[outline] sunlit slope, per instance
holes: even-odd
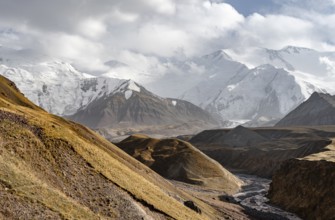
[[[133,135],[117,144],[119,147],[163,176],[167,178],[193,184],[204,186],[204,187],[218,190],[222,190],[228,194],[235,193],[239,190],[242,183],[241,181],[218,163],[204,154],[189,143],[175,138],[163,139],[157,139],[142,135]]]
[[[47,218],[58,219],[104,219],[113,218],[132,219],[147,219],[151,217],[155,219],[173,218],[178,219],[203,219],[214,218],[216,211],[190,196],[177,190],[170,184],[145,166],[135,160],[104,139],[85,127],[49,114],[34,105],[21,95],[13,83],[0,76],[0,194],[2,198],[0,202],[0,217],[9,218],[18,218],[43,219]],[[203,211],[201,215],[184,206],[182,201],[191,200],[196,202]]]

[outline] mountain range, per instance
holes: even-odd
[[[207,55],[180,62],[167,62],[170,69],[160,82],[163,86],[156,84],[147,86],[155,93],[170,96],[177,96],[193,103],[220,117],[223,122],[222,125],[234,127],[239,124],[244,124],[248,126],[273,125],[280,119],[308,98],[313,92],[317,92],[334,94],[335,90],[332,84],[335,79],[335,52],[322,52],[306,48],[289,46],[279,50],[260,48],[243,48],[219,50]],[[165,89],[176,86],[178,93]],[[179,89],[182,84],[184,92]]]
[[[163,98],[155,95],[147,90],[142,86],[130,80],[122,82],[112,93],[107,93],[100,97],[98,97],[93,100],[87,105],[81,108],[73,115],[69,116],[69,118],[94,128],[107,128],[118,127],[123,128],[141,126],[166,125],[170,125],[197,122],[202,123],[206,123],[214,125],[216,121],[211,115],[200,108],[186,101],[177,99]]]
[[[314,91],[321,92],[327,92],[333,94],[334,90],[332,83],[335,79],[334,62],[335,53],[327,52],[320,52],[310,49],[294,47],[287,47],[280,50],[273,50],[258,48],[247,48],[241,51],[235,50],[221,50],[201,58],[201,62],[197,61],[198,66],[205,66],[207,78],[185,92],[181,97],[202,107],[210,112],[221,116],[223,121],[230,121],[233,125],[245,123],[250,126],[264,125],[273,125],[275,121],[281,118],[296,107],[310,96]],[[235,70],[230,68],[235,67]]]
[[[166,67],[165,74],[151,72],[147,73],[114,59],[105,63],[114,71],[98,76],[91,75],[80,72],[68,63],[61,60],[34,54],[30,51],[18,51],[0,48],[0,73],[14,81],[24,94],[35,103],[50,112],[60,115],[66,115],[83,114],[86,107],[96,105],[98,99],[109,96],[120,91],[119,87],[128,83],[138,85],[150,91],[155,97],[171,97],[170,103],[177,99],[188,101],[200,107],[210,113],[222,127],[232,127],[242,124],[250,126],[273,125],[304,101],[314,92],[318,92],[334,94],[335,90],[332,85],[335,79],[335,52],[321,52],[310,49],[289,46],[280,50],[273,50],[261,48],[226,49],[217,51],[207,55],[182,61],[173,59],[160,59],[161,63]],[[122,73],[124,78],[136,75],[136,82],[112,77],[122,77]],[[86,110],[86,113],[92,110]]]
[[[80,72],[71,65],[63,61],[42,56],[33,56],[34,52],[27,51],[27,52],[7,50],[0,50],[2,53],[0,57],[4,57],[0,66],[0,73],[14,81],[24,94],[36,104],[51,113],[66,117],[86,125],[95,129],[103,129],[102,133],[109,137],[119,136],[122,133],[131,133],[150,129],[155,126],[154,132],[175,135],[186,132],[194,133],[206,128],[217,127],[218,123],[209,113],[189,102],[178,99],[171,99],[160,97],[148,91],[141,85],[131,80],[111,78],[104,76],[95,76]],[[27,55],[21,58],[23,53],[32,53],[32,56]],[[118,135],[110,128],[118,128]],[[119,131],[124,128],[127,131]]]
[[[189,102],[180,99],[162,98],[150,92],[140,85],[130,80],[125,80],[115,88],[113,92],[102,95],[97,97],[88,104],[79,109],[75,114],[67,116],[66,117],[77,122],[97,130],[107,138],[114,141],[120,140],[128,135],[136,133],[144,133],[156,136],[176,136],[180,134],[191,134],[196,133],[204,129],[218,127],[219,123],[209,113],[197,106]]]

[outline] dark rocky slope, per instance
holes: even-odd
[[[305,125],[303,126],[318,125],[335,125],[335,97],[328,94],[325,94],[314,92],[309,99],[304,102],[282,119],[275,126],[298,126]]]
[[[333,144],[324,149],[325,151],[299,159],[292,159],[284,162],[280,169],[274,174],[270,188],[269,197],[272,202],[290,211],[297,213],[304,219],[312,220],[335,219],[335,201],[334,197],[335,193],[335,147]]]
[[[115,92],[107,96],[102,97],[93,101],[87,106],[80,110],[75,114],[68,117],[92,128],[111,128],[120,127],[120,128],[141,126],[164,125],[173,125],[187,123],[196,123],[206,125],[215,125],[216,123],[215,119],[208,113],[200,108],[184,100],[164,98],[159,97],[148,91],[143,87],[136,84],[136,90],[132,90],[128,80]]]
[[[137,133],[145,133],[154,136],[176,136],[182,134],[193,134],[205,129],[214,128],[218,126],[218,122],[209,113],[187,101],[176,99],[164,98],[157,96],[134,82],[130,81],[126,81],[110,95],[105,95],[93,101],[88,105],[81,109],[75,114],[67,117],[70,119],[83,124],[98,131],[105,137],[114,141],[124,139],[126,136]]]
[[[238,127],[232,130],[227,129],[217,130],[210,130],[204,131],[193,137],[190,142],[199,149],[212,158],[216,160],[228,169],[245,173],[258,175],[264,177],[271,177],[274,172],[279,169],[282,162],[292,158],[302,157],[322,151],[331,141],[328,139],[335,136],[335,126],[327,126],[329,127],[289,128],[255,128],[251,129]]]

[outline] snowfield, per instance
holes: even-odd
[[[222,126],[234,126],[245,122],[249,125],[260,125],[274,122],[284,116],[309,97],[314,91],[335,94],[335,52],[321,52],[309,49],[289,46],[280,50],[273,50],[262,48],[248,48],[219,50],[211,54],[182,61],[161,59],[162,64],[166,67],[164,74],[147,73],[117,61],[107,62],[111,69],[108,73],[96,76],[80,72],[67,62],[35,53],[30,50],[16,50],[0,47],[0,73],[14,82],[25,95],[35,103],[50,112],[59,115],[70,115],[85,107],[94,100],[118,92],[122,92],[128,100],[134,91],[140,93],[139,83],[159,96],[184,99],[193,103],[210,112],[222,121]],[[128,76],[134,76],[130,81]]]

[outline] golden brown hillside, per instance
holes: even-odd
[[[13,83],[0,76],[0,209],[0,218],[9,219],[130,219],[220,219],[220,213],[206,204],[187,194],[176,189],[167,181],[107,141],[90,130],[80,125],[49,114],[34,105],[17,90]],[[183,201],[193,200],[202,211],[201,215],[183,205]]]
[[[7,100],[5,101],[15,105],[25,106],[36,110],[42,110],[41,108],[37,106],[32,103],[26,98],[23,95],[18,89],[15,84],[6,78],[0,75],[0,98],[3,100]],[[10,106],[7,103],[6,107]],[[1,104],[4,105],[4,103]]]
[[[236,193],[240,188],[242,181],[241,181],[218,163],[201,152],[189,143],[175,138],[165,139],[157,139],[142,135],[133,135],[117,144],[122,149],[161,175],[167,178],[193,184],[204,186],[204,187],[223,191],[229,194]]]

